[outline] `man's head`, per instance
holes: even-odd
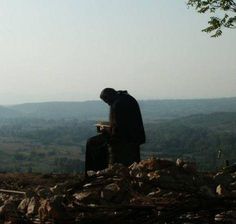
[[[115,99],[117,95],[117,91],[112,88],[106,88],[104,89],[103,89],[100,95],[100,98],[109,105],[111,105],[114,100]]]

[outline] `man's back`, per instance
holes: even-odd
[[[130,95],[127,92],[123,91],[118,91],[117,97],[116,97],[114,101],[111,105],[110,111],[111,133],[111,137],[113,138],[117,138],[122,141],[126,142],[130,142],[138,144],[143,144],[145,141],[145,135],[142,118],[139,106],[136,100]]]

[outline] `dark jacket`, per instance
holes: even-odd
[[[110,113],[111,135],[111,141],[116,141],[116,140],[124,142],[136,143],[140,145],[141,144],[145,143],[145,133],[141,114],[139,106],[137,102],[132,96],[127,93],[127,91],[118,91],[118,93],[115,99],[111,105],[110,106]]]

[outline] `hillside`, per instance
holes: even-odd
[[[23,104],[0,108],[0,115],[2,110],[7,109],[17,112],[14,117],[22,116],[27,117],[49,119],[59,119],[63,118],[68,119],[75,118],[81,120],[94,120],[107,119],[108,115],[108,106],[101,101],[87,101],[83,102],[57,102],[35,103],[31,103]],[[174,118],[186,116],[194,114],[207,114],[217,112],[236,112],[236,98],[223,98],[221,99],[207,99],[185,100],[145,100],[139,101],[144,120],[152,120],[168,118]],[[3,114],[2,119],[8,116]]]
[[[176,125],[185,125],[191,127],[197,128],[198,127],[205,128],[210,130],[214,130],[220,132],[236,132],[236,113],[234,112],[216,112],[218,113],[204,114],[198,114],[185,117],[179,119],[173,120],[173,123],[176,123]]]
[[[49,119],[74,118],[82,120],[91,120],[106,117],[108,112],[108,107],[100,101],[86,101],[84,102],[54,102],[38,103],[34,103],[22,104],[9,107],[11,109],[13,109],[20,112],[20,113],[24,114],[25,117],[40,118]]]
[[[83,165],[86,141],[90,137],[96,135],[96,129],[94,125],[97,121],[81,121],[77,119],[62,119],[50,120],[35,118],[16,118],[14,119],[6,119],[0,122],[0,151],[1,155],[0,160],[0,171],[16,172],[26,172],[31,169],[34,172],[74,172],[83,170]],[[200,170],[214,170],[224,165],[226,159],[232,163],[236,162],[236,155],[235,151],[236,145],[236,112],[223,112],[218,113],[193,115],[174,119],[167,119],[150,120],[145,123],[145,127],[147,140],[141,150],[143,158],[154,154],[163,157],[172,158],[187,157],[196,162]],[[221,151],[221,158],[218,158],[219,151]]]
[[[0,119],[2,118],[6,119],[4,118],[10,118],[21,117],[22,115],[21,111],[17,110],[13,109],[15,108],[10,108],[2,106],[0,106]]]
[[[141,108],[145,119],[152,119],[150,120],[161,118],[172,118],[183,117],[195,114],[208,114],[218,112],[236,112],[236,97],[232,98],[228,98],[210,99],[204,99],[182,100],[154,100],[140,101]]]
[[[193,115],[176,119],[165,121],[160,121],[156,123],[151,122],[146,124],[147,142],[143,147],[143,148],[151,153],[157,153],[161,156],[165,156],[174,158],[183,157],[187,157],[197,162],[199,169],[206,170],[212,170],[216,169],[224,164],[226,159],[232,163],[236,162],[236,155],[235,151],[236,147],[236,113],[214,113],[212,114],[207,114]],[[219,152],[221,153],[219,158]]]

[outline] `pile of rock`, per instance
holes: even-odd
[[[19,220],[29,223],[97,223],[101,222],[106,223],[159,223],[205,223],[230,221],[235,220],[236,206],[235,200],[236,182],[236,172],[223,171],[213,176],[196,172],[195,164],[186,162],[179,159],[176,162],[151,158],[138,163],[134,163],[130,167],[126,167],[120,164],[115,164],[107,169],[96,172],[90,170],[87,179],[78,178],[72,181],[61,183],[51,187],[39,186],[35,189],[27,191],[24,196],[17,194],[10,196],[6,193],[3,193],[0,200],[1,205],[0,210],[1,219],[6,220],[10,223],[19,223]]]
[[[219,196],[223,197],[236,198],[236,164],[235,166],[227,167],[222,171],[218,173],[214,176],[214,182],[216,186],[216,192]]]

